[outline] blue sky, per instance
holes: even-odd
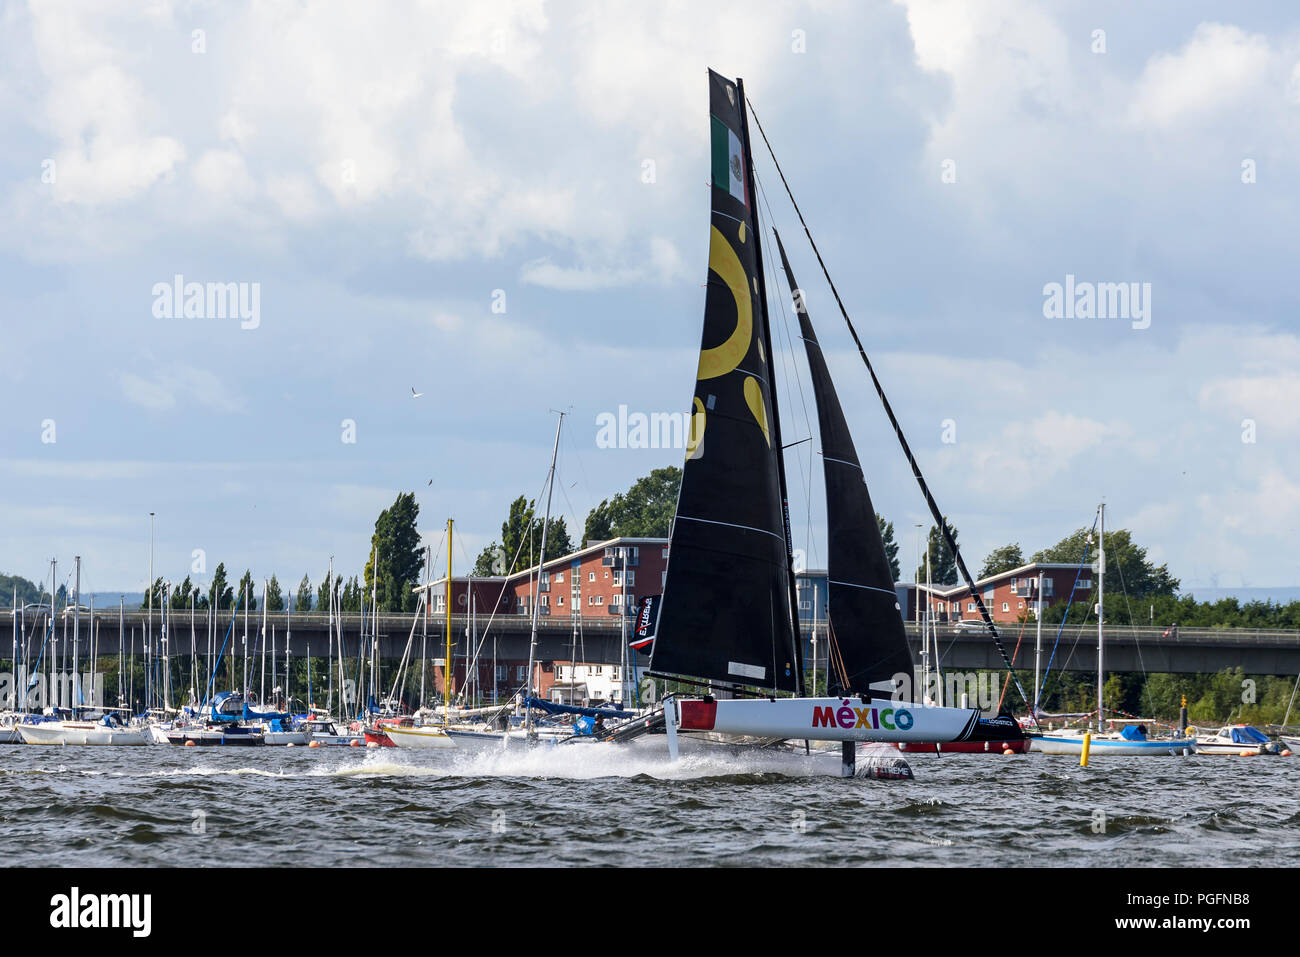
[[[40,578],[50,557],[84,556],[84,590],[140,589],[147,575],[149,511],[157,512],[157,573],[182,579],[194,554],[290,582],[320,579],[331,553],[345,573],[360,572],[375,516],[400,491],[415,490],[435,545],[447,515],[457,519],[459,571],[495,536],[509,500],[542,487],[557,408],[568,409],[555,504],[576,534],[589,507],[682,451],[598,448],[596,417],[605,411],[682,412],[691,396],[706,276],[709,172],[706,67],[743,78],[938,499],[976,566],[991,547],[1018,540],[1028,553],[1089,522],[1098,500],[1189,587],[1296,584],[1292,539],[1300,520],[1300,351],[1295,274],[1300,167],[1300,16],[1290,5],[916,2],[892,3],[77,4],[9,3],[0,9],[0,306],[4,318],[0,471],[0,570]],[[766,156],[757,170],[828,352],[879,510],[896,523],[906,550],[927,514]],[[1151,283],[1151,323],[1044,318],[1044,285],[1078,281]],[[258,283],[260,320],[156,317],[153,288],[179,274],[195,282]],[[805,493],[809,444],[790,457],[797,541],[816,565],[825,524],[819,492]],[[788,441],[809,431],[790,379],[782,404]]]

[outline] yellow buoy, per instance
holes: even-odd
[[[1081,767],[1087,767],[1090,753],[1091,737],[1091,732],[1086,732],[1083,737],[1080,764]]]

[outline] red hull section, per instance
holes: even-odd
[[[975,741],[932,743],[898,743],[898,749],[906,753],[928,753],[1003,754],[1008,750],[1016,754],[1028,753],[1029,747],[1029,739],[1020,739],[1002,742],[996,741]]]

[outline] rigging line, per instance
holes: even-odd
[[[1019,692],[1026,705],[1032,707],[1032,703],[1024,691],[990,614],[967,568],[948,523],[942,514],[930,491],[879,380],[819,251],[762,126],[750,103],[749,108],[775,166],[839,308],[884,408],[933,517],[965,581],[1007,670],[1011,674]]]
[[[1122,569],[1122,562],[1117,559],[1115,565],[1118,576],[1120,580],[1122,593],[1125,599],[1128,616],[1128,624],[1130,628],[1134,628],[1134,621],[1132,613],[1131,604],[1127,591]],[[1139,666],[1145,680],[1147,674],[1141,648],[1141,643],[1136,630],[1133,634],[1134,645],[1139,659]],[[1112,541],[1116,532],[1112,531]]]
[[[798,389],[805,429],[810,439],[813,433],[811,419],[798,363],[794,358],[795,350],[793,345],[794,339],[802,339],[801,334],[793,335],[791,329],[792,321],[785,308],[775,260],[770,260],[765,264],[774,279],[772,288],[782,319],[782,330],[785,334],[789,358],[787,363],[793,366],[792,376]],[[807,475],[800,467],[799,474],[805,497],[805,554],[811,558],[815,567],[820,564],[819,555],[815,552],[812,534],[813,482],[814,459],[812,446],[810,442]],[[768,221],[775,233],[775,221],[762,180],[755,169],[754,176],[760,199],[768,214]],[[787,394],[791,390],[787,382]]]
[[[1076,576],[1071,588],[1070,592],[1047,665],[1042,674],[1040,686],[1035,692],[1035,708],[1042,698],[1046,689],[1052,666],[1074,599],[1090,547],[1087,539],[1097,527],[1099,519],[1097,514],[1085,540],[1083,552],[1076,569]],[[1089,614],[1085,614],[1084,622],[1080,624],[1080,630],[1074,641],[1076,647],[1082,632],[1083,623],[1087,621]],[[1072,647],[1070,656],[1067,660],[1066,665],[1073,656],[1074,647]]]

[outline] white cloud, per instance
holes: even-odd
[[[1212,115],[1243,100],[1270,94],[1264,89],[1275,55],[1267,38],[1258,34],[1249,34],[1235,26],[1204,22],[1184,47],[1176,53],[1161,53],[1151,58],[1138,82],[1129,117],[1137,125],[1150,124],[1167,127],[1191,118]]]
[[[164,372],[156,372],[147,377],[131,373],[119,373],[118,380],[124,397],[133,404],[155,412],[168,411],[180,405],[194,405],[225,413],[241,412],[246,407],[243,398],[230,392],[223,381],[211,372],[186,365],[177,365]]]

